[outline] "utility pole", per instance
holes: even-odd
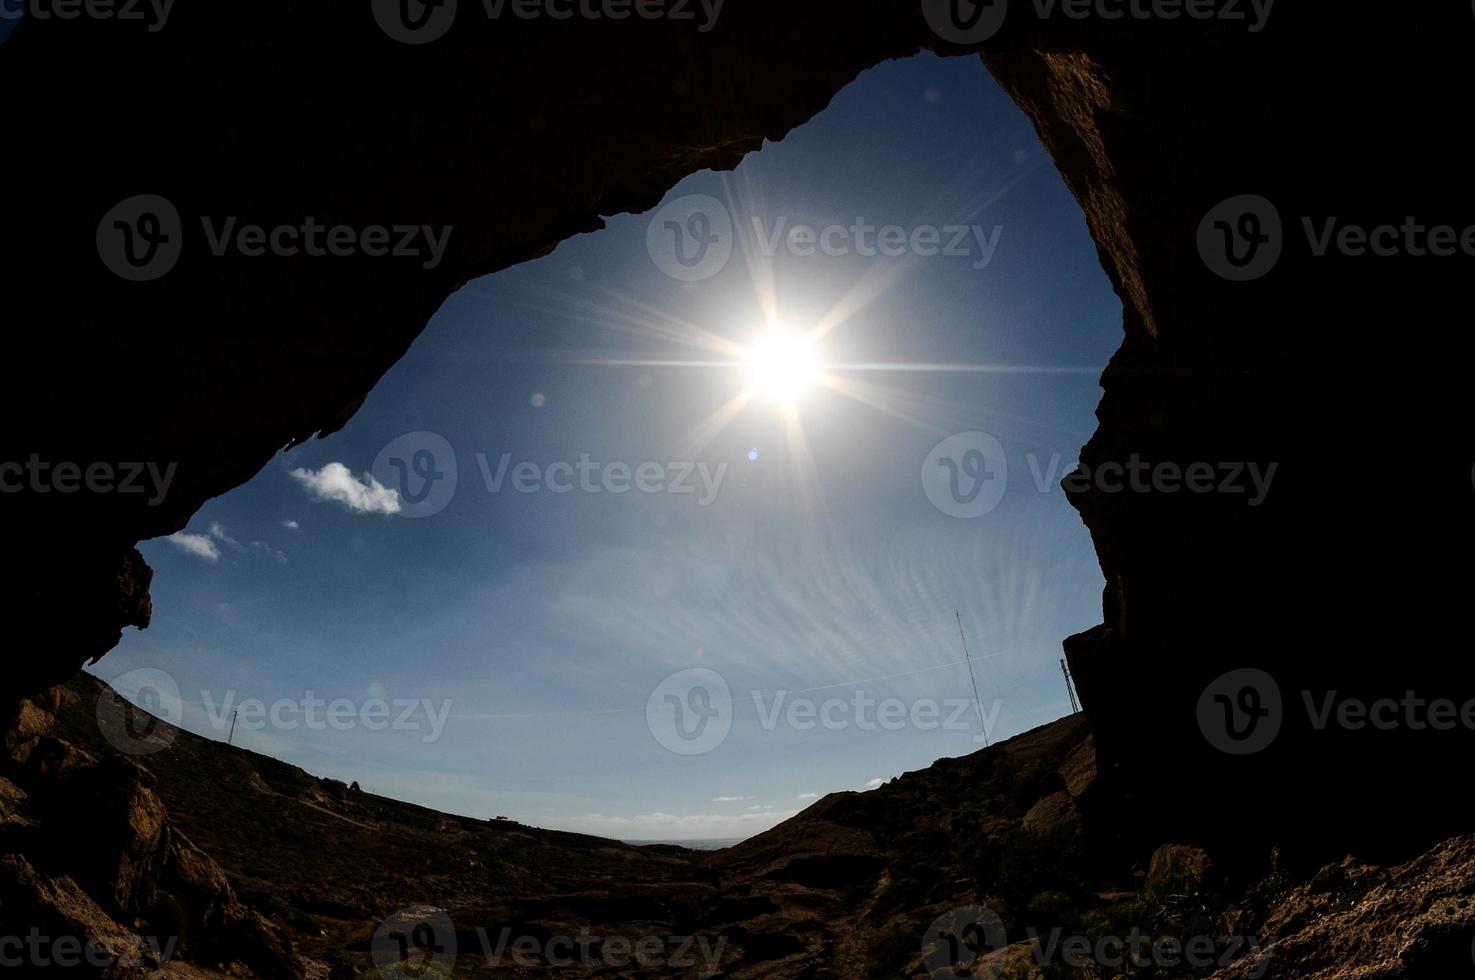
[[[987,724],[984,719],[974,670],[968,649],[959,611],[955,609],[955,616],[958,626],[964,654],[970,676],[974,695],[974,701],[980,723],[980,729],[984,739],[985,746],[989,747]]]
[[[232,744],[234,730],[236,726],[236,722],[238,714],[238,708],[233,713],[231,726],[227,742],[228,746]]]
[[[1074,713],[1079,713],[1081,709],[1076,696],[1072,679],[1066,659],[1062,658],[1060,664],[1065,681],[1069,698]]]

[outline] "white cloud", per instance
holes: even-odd
[[[750,797],[742,796],[719,796],[712,799],[712,802],[735,802],[747,800]]]
[[[281,525],[286,529],[294,531],[300,530],[300,524],[295,520],[288,519],[281,521]]]
[[[381,485],[371,474],[365,473],[362,482],[342,463],[332,462],[317,470],[300,468],[290,471],[290,475],[302,485],[313,499],[335,501],[343,504],[356,513],[396,514],[401,508],[398,491]]]
[[[242,546],[240,542],[228,534],[224,526],[217,521],[210,524],[209,529],[209,535],[219,541],[231,547],[236,550],[242,550]]]
[[[819,798],[820,794],[812,792],[808,792],[806,793],[802,793],[797,796],[797,799],[802,800],[815,800]]]
[[[878,788],[884,784],[886,780],[879,778],[869,780],[863,788],[868,790]]]
[[[747,807],[746,809],[750,811],[761,811],[774,809],[774,806],[766,804],[761,805],[755,804]]]
[[[207,535],[194,534],[179,532],[169,536],[167,540],[184,551],[195,556],[211,562],[218,561],[220,553],[213,540]]]

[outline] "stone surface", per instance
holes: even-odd
[[[1465,836],[1445,841],[1411,861],[1395,867],[1370,866],[1351,857],[1321,870],[1313,879],[1281,896],[1262,927],[1262,935],[1279,937],[1263,960],[1250,960],[1221,972],[1220,980],[1245,980],[1258,976],[1304,980],[1428,980],[1469,975],[1475,931],[1475,838]]]
[[[1147,875],[1147,887],[1158,892],[1192,895],[1202,891],[1208,882],[1213,868],[1213,861],[1203,849],[1179,844],[1164,844],[1154,851],[1149,863]]]
[[[1070,796],[1059,776],[1091,741],[1083,719],[1072,716],[972,754],[901,776],[870,792],[831,794],[772,830],[724,851],[705,853],[669,846],[635,847],[614,841],[439,813],[362,792],[308,802],[303,791],[321,782],[295,767],[186,732],[147,761],[153,778],[137,778],[167,804],[166,846],[146,924],[126,930],[67,874],[75,850],[44,851],[47,870],[16,854],[0,858],[0,929],[12,928],[6,914],[127,944],[142,935],[179,937],[179,953],[169,977],[234,975],[289,978],[369,975],[369,940],[383,922],[414,906],[446,909],[462,952],[457,975],[486,966],[478,929],[492,935],[699,936],[719,946],[717,974],[742,980],[816,980],[823,977],[926,977],[924,950],[936,949],[929,924],[959,908],[991,907],[1007,932],[971,964],[973,976],[1054,976],[1060,954],[1033,947],[1029,936],[1122,935],[1134,927],[1151,936],[1253,936],[1265,949],[1212,973],[1215,979],[1445,980],[1468,973],[1475,918],[1475,837],[1456,837],[1401,865],[1383,866],[1348,857],[1304,875],[1276,867],[1258,882],[1220,894],[1199,884],[1210,874],[1208,852],[1178,843],[1155,848],[1144,888],[1128,889],[1061,833],[1020,832],[1027,815],[1059,811],[1093,795]],[[85,675],[70,686],[87,693],[58,715],[55,738],[78,740],[98,767],[113,765],[93,712],[76,708],[99,699],[101,684]],[[558,970],[572,977],[625,975],[593,963]],[[504,967],[497,975],[546,977],[544,964]],[[272,792],[220,792],[254,780]],[[654,967],[642,976],[691,976],[691,972]],[[1119,868],[1148,856],[1125,854],[1110,862]],[[124,761],[111,778],[135,771]]]
[[[51,929],[51,936],[101,941],[111,952],[88,975],[130,978],[158,965],[159,950],[181,959],[166,975],[194,976],[187,962],[248,966],[255,977],[301,980],[306,968],[270,923],[238,901],[222,868],[176,828],[158,791],[154,773],[134,759],[117,754],[99,730],[95,706],[111,693],[91,679],[79,688],[44,693],[36,700],[55,708],[65,723],[47,713],[46,733],[23,739],[9,777],[0,777],[0,840],[20,853],[0,873],[0,918],[19,928]],[[91,751],[73,744],[80,728]],[[23,710],[18,717],[27,725],[37,714]]]
[[[1080,831],[1080,816],[1075,806],[1072,796],[1068,792],[1060,791],[1041,799],[1023,816],[1022,827],[1027,832],[1050,835],[1059,834],[1074,834]]]
[[[143,940],[114,921],[67,876],[53,877],[39,874],[23,856],[8,854],[0,856],[0,923],[4,923],[4,935],[29,938],[33,932],[44,939],[40,958],[30,964],[40,972],[64,956],[74,965],[76,975],[96,976],[112,980],[131,980],[145,976],[148,968],[158,963]],[[8,955],[18,955],[15,950],[8,950]]]
[[[1064,780],[1068,793],[1073,797],[1080,797],[1090,789],[1097,776],[1095,743],[1093,739],[1085,742],[1068,757],[1060,769],[1060,776]]]

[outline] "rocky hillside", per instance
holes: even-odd
[[[1267,854],[1264,867],[1224,869],[1199,848],[1169,842],[1145,854],[1126,853],[1097,810],[1094,742],[1082,717],[1066,718],[962,759],[946,759],[866,793],[834,793],[765,834],[718,853],[645,846],[447,814],[369,794],[260,755],[174,729],[126,706],[105,685],[85,675],[28,709],[6,740],[8,778],[0,778],[0,935],[23,937],[38,932],[61,962],[61,936],[106,952],[83,975],[312,977],[709,976],[794,978],[1053,977],[1451,977],[1470,974],[1475,924],[1475,838],[1455,838],[1401,867],[1381,868],[1348,859],[1297,881]],[[163,748],[131,759],[116,752],[98,722],[110,732],[125,721]]]

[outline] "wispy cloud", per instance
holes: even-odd
[[[281,525],[288,530],[296,531],[300,530],[300,524],[295,520],[288,519],[281,521]]]
[[[712,798],[712,802],[735,802],[747,800],[750,797],[742,796],[720,796]]]
[[[217,521],[211,523],[209,527],[209,535],[213,538],[225,544],[238,551],[243,549],[241,543],[229,534],[221,523]]]
[[[210,536],[183,532],[179,532],[169,536],[167,540],[185,552],[211,562],[216,562],[220,557],[220,553],[215,543]]]
[[[371,474],[365,473],[361,481],[342,463],[332,462],[317,470],[300,468],[290,471],[290,475],[301,484],[312,498],[319,501],[334,501],[343,504],[355,513],[373,513],[391,515],[399,512],[401,508],[398,492],[379,483]]]
[[[820,794],[812,792],[800,793],[796,798],[799,800],[815,800],[820,798]]]
[[[884,784],[886,780],[879,778],[875,778],[870,780],[864,785],[864,789],[868,790],[878,788]]]
[[[261,554],[271,558],[282,564],[286,564],[288,560],[286,554],[263,541],[257,540],[252,541],[252,548]]]

